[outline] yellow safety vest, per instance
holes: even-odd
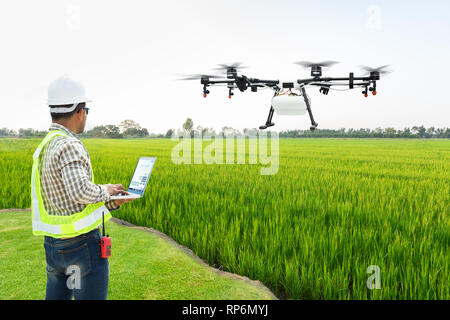
[[[39,170],[39,155],[47,143],[57,136],[70,136],[62,130],[50,131],[37,148],[33,156],[33,162],[31,182],[32,218],[32,227],[34,235],[44,235],[56,238],[69,237],[74,237],[88,232],[98,227],[102,222],[102,212],[104,215],[105,222],[111,218],[111,214],[105,206],[105,202],[101,202],[93,204],[88,204],[83,211],[67,216],[63,216],[49,215],[45,209],[41,193],[41,188]],[[92,182],[94,182],[94,177],[92,172]]]

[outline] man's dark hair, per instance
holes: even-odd
[[[68,119],[74,114],[78,112],[87,105],[83,102],[84,103],[78,103],[77,107],[71,112],[65,113],[50,113],[53,121],[63,120],[67,120]],[[69,104],[65,105],[52,105],[48,107],[62,107],[69,108],[73,106],[73,104]]]

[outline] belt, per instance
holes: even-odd
[[[74,237],[67,237],[59,238],[59,240],[65,240],[72,239],[88,235],[89,234],[96,231],[97,230],[99,230],[99,227],[96,228],[84,234],[79,235]],[[58,239],[56,238],[46,236],[43,238],[45,238]]]

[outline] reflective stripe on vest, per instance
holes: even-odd
[[[83,211],[67,216],[63,216],[49,215],[46,211],[43,202],[41,191],[39,171],[39,158],[40,152],[44,149],[45,145],[57,136],[70,136],[62,130],[50,131],[37,148],[33,156],[33,161],[31,185],[32,215],[32,226],[34,235],[46,235],[56,238],[77,236],[88,232],[98,227],[102,222],[102,212],[104,215],[105,222],[111,218],[111,214],[105,206],[103,202],[92,204],[88,204]],[[92,182],[94,182],[93,172],[91,171]]]

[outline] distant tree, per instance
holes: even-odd
[[[401,136],[404,137],[408,138],[411,137],[412,133],[410,128],[408,126],[406,129],[405,127],[402,133],[401,131]]]
[[[145,128],[137,129],[139,128],[128,128],[122,133],[124,136],[131,137],[144,137],[149,135],[148,130]]]
[[[26,129],[20,128],[19,131],[19,137],[30,137],[34,135],[34,130],[32,128],[28,128]]]
[[[382,137],[383,135],[383,129],[381,127],[377,127],[374,131],[374,136],[377,137]]]
[[[386,136],[391,138],[395,137],[396,133],[396,130],[393,128],[386,128],[384,131],[384,132]]]
[[[36,130],[35,132],[34,130],[34,137],[45,137],[48,133],[48,131],[40,131]]]
[[[125,136],[139,136],[140,132],[140,129],[134,128],[127,128],[126,130],[121,133]]]
[[[436,131],[435,127],[431,127],[427,129],[426,128],[426,133],[429,137],[433,137],[435,135]]]
[[[238,133],[240,134],[241,133],[237,130],[233,128],[228,126],[224,126],[222,129],[221,135],[225,137],[230,135],[234,135],[233,136],[238,134]]]
[[[423,138],[424,136],[425,138],[426,133],[426,129],[423,125],[419,127],[418,128],[418,133],[419,137]]]
[[[106,136],[107,129],[106,128],[104,125],[99,125],[101,126],[97,126],[92,129],[87,131],[85,134],[88,137],[92,137],[105,138]]]
[[[11,130],[5,127],[6,128],[1,128],[0,131],[0,136],[7,137],[11,136],[15,136],[17,135],[15,131],[13,130]]]
[[[112,125],[106,125],[105,128],[106,132],[105,133],[106,137],[111,138],[121,138],[122,136],[122,135],[118,126]]]
[[[203,128],[202,132],[202,136],[205,137],[212,137],[216,136],[216,131],[212,128]]]
[[[439,138],[444,138],[445,136],[445,130],[446,132],[445,128],[437,128],[436,131],[436,137]]]
[[[172,136],[175,132],[175,130],[173,129],[168,129],[165,135],[166,138],[171,138]]]
[[[149,136],[149,133],[147,129],[146,128],[142,128],[140,133],[141,135],[141,137]]]
[[[194,124],[191,118],[187,118],[187,119],[183,125],[183,130],[184,130],[189,133],[192,138],[194,133],[193,131],[193,128]]]
[[[131,120],[127,119],[129,120],[124,120],[119,124],[120,132],[124,132],[128,129],[136,129],[140,130],[141,128],[142,127],[138,123],[133,120]]]
[[[203,129],[199,124],[196,129],[194,131],[194,136],[197,137],[202,137],[203,133]]]

